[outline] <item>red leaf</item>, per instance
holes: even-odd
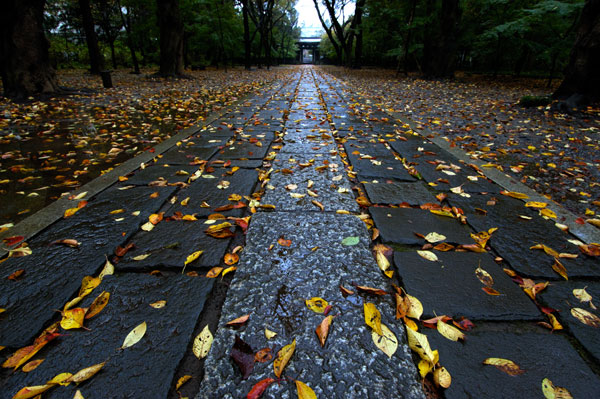
[[[22,236],[11,236],[13,237],[4,238],[3,241],[6,245],[11,246],[15,245],[23,240],[25,238]]]
[[[247,395],[247,399],[256,399],[260,398],[267,388],[274,382],[275,382],[275,379],[271,378],[265,378],[254,385],[253,387]]]
[[[243,379],[247,379],[252,372],[254,365],[254,352],[249,344],[243,341],[240,337],[236,335],[234,344],[230,355],[236,364],[239,368]]]

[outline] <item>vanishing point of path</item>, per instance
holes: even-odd
[[[48,385],[43,398],[73,398],[78,389],[84,398],[145,397],[244,398],[261,379],[274,378],[262,398],[297,398],[296,379],[308,385],[319,398],[469,398],[543,397],[542,382],[546,378],[578,398],[594,398],[600,390],[600,320],[594,304],[600,302],[600,269],[594,235],[571,235],[539,204],[486,178],[476,165],[470,165],[382,111],[360,116],[354,109],[363,100],[316,67],[289,68],[287,76],[265,87],[261,94],[244,100],[223,115],[198,129],[136,170],[116,178],[91,198],[73,195],[71,216],[61,218],[26,240],[28,245],[0,263],[0,339],[2,362],[29,344],[37,349],[28,372],[4,368],[0,375],[0,398],[12,398],[22,387]],[[63,372],[71,373],[105,362],[99,372],[78,384],[60,385],[46,382]],[[453,379],[448,389],[437,389],[418,375],[443,366]],[[277,352],[294,341],[296,346],[279,379],[273,372]],[[198,355],[206,325],[215,339],[206,357]],[[314,330],[326,319],[332,322],[323,346]],[[89,318],[64,321],[71,309],[79,309]],[[379,327],[384,332],[387,354],[376,345]],[[111,295],[103,308],[93,301],[104,291]],[[309,307],[311,297],[326,300],[329,306]],[[145,321],[146,333],[128,334]],[[486,364],[493,358],[500,359],[501,367]],[[74,323],[84,324],[81,328],[63,329]],[[249,315],[233,326],[227,322]],[[464,338],[449,340],[462,331]]]

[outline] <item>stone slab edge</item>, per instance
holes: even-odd
[[[486,168],[482,167],[485,163],[477,159],[473,159],[462,149],[455,147],[451,147],[447,137],[437,135],[427,128],[407,117],[401,112],[385,109],[383,111],[401,123],[408,125],[412,130],[438,146],[466,163],[471,163],[479,167],[487,178],[491,180],[508,191],[514,191],[523,193],[529,196],[528,201],[536,201],[548,203],[548,208],[555,212],[559,221],[563,224],[569,227],[569,232],[585,243],[600,243],[600,230],[593,226],[588,224],[579,224],[574,221],[579,217],[566,209],[561,205],[550,199],[538,193],[527,186],[508,175],[494,168]],[[367,98],[354,92],[354,95],[361,98],[367,99],[373,103],[377,102],[373,99]],[[338,91],[338,93],[342,98],[346,97]],[[329,73],[323,70],[325,74]]]
[[[201,123],[181,130],[177,134],[153,147],[154,153],[147,150],[141,154],[124,162],[110,171],[96,178],[70,193],[75,196],[80,193],[87,192],[85,197],[89,198],[103,191],[118,181],[118,177],[128,174],[139,168],[140,164],[148,162],[171,148],[178,142],[187,138],[200,131],[202,127],[213,122],[229,112],[237,105],[242,104],[250,94],[222,108],[218,111],[210,112]],[[64,196],[36,212],[3,233],[0,233],[0,240],[10,236],[23,236],[25,241],[34,236],[55,222],[62,218],[65,210],[77,206],[78,201],[69,199]],[[0,258],[7,254],[9,249],[2,247],[0,251]]]

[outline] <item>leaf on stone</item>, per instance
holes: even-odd
[[[80,390],[78,390],[75,392],[75,396],[74,394],[73,399],[85,399],[83,395]]]
[[[553,249],[543,244],[537,244],[529,248],[531,249],[535,249],[542,250],[547,254],[554,257],[555,258],[559,258],[559,253]]]
[[[221,277],[223,277],[227,274],[238,269],[236,268],[238,267],[232,266],[229,267],[224,269],[221,274]]]
[[[424,311],[423,306],[419,299],[413,296],[406,294],[406,297],[409,301],[409,307],[407,311],[406,316],[411,318],[418,319],[422,316],[423,312]]]
[[[51,243],[51,245],[63,245],[68,246],[73,248],[77,248],[81,245],[80,242],[74,239],[60,239],[62,240],[57,240]]]
[[[490,287],[486,286],[481,289],[487,294],[493,296],[497,296],[502,295],[500,292]]]
[[[425,259],[431,261],[437,261],[438,259],[438,258],[436,254],[430,251],[424,250],[417,250],[418,255],[419,255]]]
[[[543,208],[545,209],[541,209],[539,213],[543,216],[549,218],[556,219],[557,217],[556,213],[550,209],[548,208]]]
[[[435,243],[446,240],[447,237],[443,235],[436,232],[429,232],[424,238],[427,242],[431,243]]]
[[[72,373],[66,372],[62,372],[64,373],[60,373],[52,378],[52,379],[46,382],[46,384],[50,384],[57,385],[66,386],[70,384],[71,383],[67,381],[74,375]]]
[[[246,399],[257,399],[261,397],[262,395],[270,385],[274,382],[275,382],[275,379],[271,378],[265,378],[254,385],[247,395]]]
[[[25,387],[18,391],[11,399],[28,399],[36,397],[56,385],[48,384],[45,385],[31,386]]]
[[[578,246],[581,252],[589,256],[593,256],[595,257],[600,256],[600,244],[593,243],[591,244],[582,244]]]
[[[239,260],[239,255],[230,253],[226,253],[224,257],[224,262],[225,264],[230,266],[236,264]]]
[[[381,329],[384,334],[379,334],[373,330],[372,333],[372,339],[375,345],[381,350],[390,358],[396,351],[398,347],[398,341],[395,335],[385,324],[381,323]]]
[[[85,381],[89,379],[99,372],[104,366],[106,362],[103,362],[80,370],[67,379],[65,382],[78,384]]]
[[[289,247],[291,246],[292,242],[291,240],[287,239],[283,238],[285,237],[280,237],[278,240],[278,244],[282,246]]]
[[[424,359],[420,359],[418,364],[418,368],[420,376],[423,378],[428,374],[434,369],[434,365],[430,362]]]
[[[22,369],[23,372],[29,372],[37,368],[45,359],[35,359],[37,360],[33,360],[25,364]]]
[[[451,376],[450,374],[445,367],[440,367],[435,370],[433,374],[433,379],[435,384],[445,389],[449,388],[451,384]]]
[[[132,330],[128,334],[125,339],[120,349],[124,349],[132,346],[139,342],[145,334],[147,329],[147,325],[146,322],[143,322],[137,326]]]
[[[237,318],[226,323],[226,326],[233,327],[239,327],[245,324],[249,319],[250,315],[248,313],[247,315],[241,316]]]
[[[525,205],[526,207],[535,208],[539,209],[544,208],[548,206],[548,203],[543,202],[531,201],[527,201]]]
[[[380,296],[387,295],[388,293],[387,291],[377,288],[370,287],[366,286],[355,285],[355,288],[359,291],[366,294]]]
[[[341,241],[341,244],[345,246],[353,246],[358,244],[359,242],[360,241],[358,236],[348,236]]]
[[[100,273],[98,277],[101,281],[105,275],[113,275],[114,273],[114,265],[107,259],[104,267]]]
[[[553,270],[566,280],[568,280],[568,276],[567,271],[565,267],[559,260],[555,258],[552,267]]]
[[[317,327],[315,331],[319,339],[319,341],[322,347],[324,347],[326,341],[328,336],[330,327],[333,319],[333,316],[328,316],[323,319],[323,321]]]
[[[222,267],[213,267],[207,272],[206,277],[209,278],[214,278],[218,277],[218,276],[224,268]]]
[[[192,351],[198,359],[202,359],[207,356],[210,350],[213,340],[213,336],[207,324],[200,333],[195,338],[193,342]]]
[[[71,329],[75,329],[83,327],[84,320],[86,312],[86,310],[82,308],[73,308],[62,312],[62,318],[60,322],[60,327],[66,330]]]
[[[255,353],[254,357],[254,361],[256,362],[263,363],[267,362],[271,360],[273,356],[271,352],[271,348],[267,347],[260,350]]]
[[[298,399],[317,399],[317,397],[315,393],[309,386],[302,382],[298,380],[295,380],[297,391]]]
[[[500,192],[500,193],[506,196],[507,196],[518,199],[528,199],[529,197],[529,196],[523,193],[508,191],[504,190]]]
[[[232,224],[228,222],[224,222],[219,224],[210,226],[205,230],[205,234],[206,234],[214,238],[228,238],[234,236],[234,233],[230,229],[232,226]]]
[[[494,281],[491,275],[486,271],[480,267],[478,267],[475,271],[475,273],[477,277],[481,283],[488,287],[491,287],[494,283]]]
[[[273,364],[274,370],[275,375],[279,378],[281,375],[284,369],[289,362],[295,350],[296,344],[295,338],[292,343],[283,347],[278,353],[276,358]]]
[[[80,297],[84,297],[88,295],[90,293],[101,283],[101,279],[97,277],[87,276],[85,276],[82,280],[81,288],[80,289],[78,295]]]
[[[325,309],[328,305],[328,302],[322,298],[318,297],[314,297],[308,300],[305,300],[305,303],[308,308],[314,312],[320,314],[324,313]]]
[[[178,391],[181,387],[184,384],[192,378],[192,376],[190,375],[185,375],[181,377],[180,377],[177,382],[175,388],[176,391]]]
[[[88,309],[85,315],[85,319],[89,319],[93,317],[103,310],[107,304],[109,300],[110,296],[109,292],[104,291],[96,297]]]
[[[150,303],[150,306],[156,309],[160,309],[166,306],[167,301],[165,300],[160,300],[152,303]]]
[[[572,316],[579,320],[582,323],[591,327],[600,328],[600,318],[594,314],[584,309],[580,308],[572,308],[571,311]]]
[[[35,340],[33,344],[22,348],[18,350],[6,360],[2,365],[3,368],[13,368],[16,370],[30,359],[44,347],[48,343],[60,335],[57,331],[56,323],[48,328],[37,338]]]
[[[595,310],[596,306],[592,303],[592,297],[586,290],[587,287],[585,287],[581,289],[575,289],[573,290],[573,294],[580,302],[585,303],[587,302],[591,308]]]
[[[365,323],[373,329],[378,335],[384,335],[381,327],[381,316],[380,312],[373,303],[365,302],[363,306],[364,312]]]
[[[432,350],[428,341],[427,336],[411,329],[406,329],[409,347],[415,352],[423,359],[433,364],[436,364],[438,360]]]
[[[70,209],[66,209],[63,216],[65,217],[63,218],[67,218],[72,216],[82,208],[68,208]]]
[[[349,295],[353,295],[354,293],[355,292],[351,290],[346,288],[341,285],[339,287],[342,294],[345,297]]]
[[[277,334],[276,332],[272,331],[267,328],[265,328],[265,336],[267,339],[271,339],[275,337]]]
[[[437,330],[441,335],[450,340],[455,342],[460,339],[465,340],[465,334],[455,327],[446,323],[441,320],[438,320],[437,325]]]
[[[373,248],[378,266],[384,273],[390,266],[390,263],[387,257],[392,255],[392,249],[382,244],[376,244]]]
[[[520,368],[517,364],[510,360],[501,358],[488,358],[483,361],[483,364],[492,365],[496,367],[507,374],[512,376],[516,376],[524,373],[525,371]]]
[[[254,360],[254,352],[250,345],[243,341],[240,337],[236,335],[234,344],[231,351],[230,355],[233,360],[236,364],[240,370],[243,379],[247,379],[251,373],[253,369],[255,361]]]
[[[574,399],[570,393],[566,388],[560,387],[556,387],[548,378],[544,378],[542,382],[542,391],[546,399]]]

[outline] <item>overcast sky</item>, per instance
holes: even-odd
[[[320,36],[323,32],[324,33],[315,8],[313,0],[297,0],[296,8],[299,14],[299,20],[298,24],[302,29],[302,37]],[[354,9],[354,2],[348,2],[345,8],[345,13],[346,17],[352,14]],[[326,12],[324,7],[320,9],[322,13]]]

